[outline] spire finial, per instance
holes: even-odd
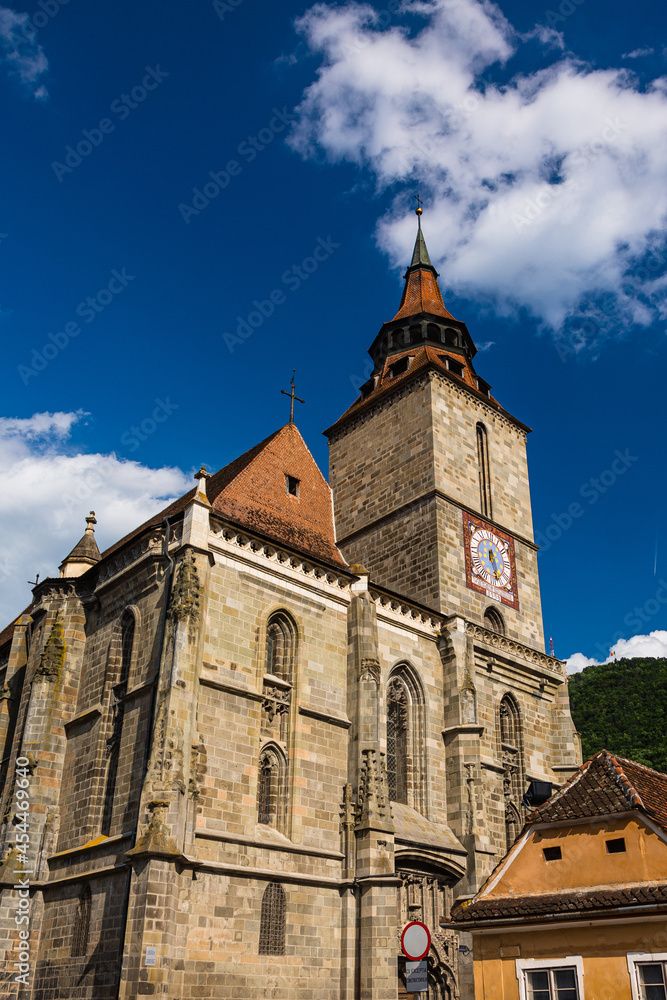
[[[88,515],[85,520],[87,525],[86,529],[86,533],[90,534],[94,534],[94,526],[97,522],[94,511],[90,511],[89,517]]]
[[[211,478],[211,474],[208,473],[205,466],[201,466],[198,472],[194,474],[194,478],[198,481],[198,494],[203,495],[204,498],[208,499],[207,494],[207,486],[206,482],[208,478]]]
[[[305,403],[305,401],[299,397],[295,395],[295,368],[290,383],[291,387],[291,391],[281,390],[281,394],[284,394],[290,397],[291,401],[290,410],[290,423],[294,424],[294,403],[295,399],[301,403]]]
[[[420,197],[419,192],[413,196],[416,198],[418,204],[415,213],[418,215],[419,225],[421,220],[420,218],[423,213],[422,205],[423,203]]]

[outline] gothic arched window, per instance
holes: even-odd
[[[82,889],[78,898],[76,915],[74,925],[71,950],[72,957],[85,956],[87,952],[90,925],[91,907],[91,893],[90,886],[86,883]]]
[[[387,774],[390,800],[403,803],[423,812],[425,804],[423,753],[423,698],[419,684],[407,666],[400,666],[391,677],[387,690]]]
[[[102,816],[101,833],[106,836],[110,835],[113,817],[113,811],[117,779],[120,748],[120,741],[118,740],[110,746],[108,740],[107,749],[107,763],[103,812]]]
[[[116,655],[120,654],[120,664],[116,661],[116,683],[112,686],[109,712],[106,731],[107,735],[105,752],[106,762],[106,772],[101,831],[105,836],[110,834],[112,822],[122,736],[125,702],[132,663],[135,634],[135,613],[127,607],[120,620],[120,638],[116,632],[116,642],[120,642],[120,648],[116,647]]]
[[[259,946],[259,954],[280,956],[285,954],[285,938],[286,904],[285,892],[280,884],[272,882],[267,885],[262,898],[260,923]]]
[[[506,632],[504,620],[500,612],[494,607],[488,607],[484,613],[484,625],[490,630],[504,636]]]
[[[257,811],[258,817],[256,822],[280,829],[283,825],[284,807],[284,788],[285,762],[279,751],[273,747],[267,747],[260,753],[258,772]]]
[[[296,642],[296,631],[290,616],[283,612],[277,612],[271,616],[267,625],[266,656],[266,673],[278,677],[291,684],[293,680],[293,673]]]
[[[399,677],[394,677],[389,685],[387,695],[387,773],[390,799],[399,802],[408,803],[408,699],[405,685]]]
[[[486,428],[482,423],[477,423],[476,428],[477,454],[480,496],[480,510],[483,516],[491,518],[492,514],[489,459],[488,448],[488,438]]]
[[[133,613],[128,608],[124,613],[121,620],[121,668],[120,672],[119,683],[127,686],[131,669],[135,632],[135,618]]]
[[[499,723],[503,773],[503,789],[505,805],[506,847],[509,848],[516,838],[521,826],[521,805],[523,782],[523,760],[521,723],[518,705],[513,696],[507,693],[501,700],[499,708]]]

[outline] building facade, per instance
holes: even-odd
[[[447,927],[465,927],[472,932],[477,995],[502,1000],[667,1000],[667,775],[602,750],[589,761],[543,805],[530,814],[521,835],[472,901],[466,900],[456,907]]]
[[[34,1000],[133,1000],[139,996],[356,1000],[394,1000],[405,993],[398,933],[407,920],[420,919],[430,926],[429,1000],[471,1000],[473,965],[455,930],[440,928],[454,901],[476,891],[523,826],[521,796],[530,779],[561,784],[581,763],[569,710],[564,664],[545,654],[525,447],[527,427],[502,408],[473,367],[475,346],[465,325],[446,310],[422,234],[421,220],[399,310],[371,344],[374,372],[349,410],[329,430],[330,476],[327,484],[292,421],[211,477],[201,469],[195,489],[102,554],[95,545],[93,517],[56,578],[39,582],[30,607],[0,634],[0,811],[0,967],[3,995]]]

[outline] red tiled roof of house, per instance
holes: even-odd
[[[578,820],[638,811],[667,831],[667,775],[602,749],[578,769],[570,779],[543,804],[528,814],[523,834],[532,826],[549,824],[558,825]],[[498,864],[472,901],[465,902],[452,913],[451,919],[456,922],[490,921],[516,917],[545,916],[551,914],[600,911],[626,906],[642,906],[667,903],[667,885],[646,883],[622,888],[592,888],[588,890],[531,894],[522,896],[486,896],[485,891],[507,859],[507,855]]]
[[[667,884],[643,884],[619,889],[598,889],[586,891],[559,892],[521,896],[487,897],[474,900],[467,905],[463,903],[452,910],[451,919],[454,923],[460,924],[516,918],[543,917],[567,913],[569,919],[578,914],[591,915],[592,911],[597,911],[601,917],[604,912],[622,907],[667,905]]]
[[[550,823],[630,811],[637,808],[667,831],[667,775],[609,752],[603,749],[580,767],[564,786],[541,806],[531,812],[526,819],[527,824]]]

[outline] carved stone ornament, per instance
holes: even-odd
[[[291,690],[264,683],[264,692],[265,696],[262,702],[262,707],[264,712],[268,718],[268,722],[272,724],[276,716],[285,714],[289,712],[291,697]]]
[[[44,677],[50,680],[54,680],[60,675],[65,662],[66,646],[62,621],[58,612],[40,659],[40,662],[35,672],[35,677]]]
[[[362,760],[359,789],[358,804],[358,826],[374,821],[381,821],[384,828],[392,829],[393,825],[389,800],[387,775],[384,754],[374,748],[362,750]]]
[[[507,653],[558,673],[566,674],[566,667],[564,662],[492,631],[470,622],[465,621],[465,633],[470,636]]]
[[[190,550],[179,565],[176,579],[171,593],[167,616],[172,625],[188,618],[192,624],[199,622],[200,614],[201,587],[197,569],[194,552]]]
[[[362,658],[359,670],[359,682],[368,679],[373,681],[378,685],[380,684],[381,672],[380,664],[378,660],[373,658]]]
[[[352,797],[352,787],[350,783],[344,784],[344,794],[340,812],[342,829],[353,829],[355,820],[355,808]]]

